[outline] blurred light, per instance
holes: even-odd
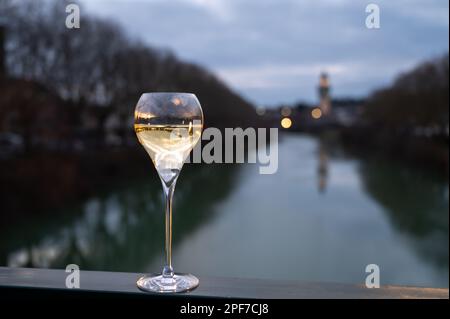
[[[257,115],[261,116],[265,115],[266,111],[266,109],[261,107],[258,107],[256,110]]]
[[[172,102],[174,105],[179,106],[181,103],[182,102],[181,99],[177,98],[174,98],[173,97]]]
[[[292,125],[292,120],[290,118],[286,117],[281,120],[281,126],[286,129],[290,128]]]
[[[292,110],[288,107],[283,107],[281,110],[281,115],[285,117],[290,116],[292,112]]]
[[[314,108],[311,113],[311,116],[315,119],[320,119],[322,116],[322,112],[320,108]]]

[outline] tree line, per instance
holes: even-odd
[[[81,19],[81,29],[69,29],[65,27],[66,5],[75,1],[16,0],[0,0],[0,24],[6,25],[6,69],[10,77],[35,81],[54,92],[65,101],[82,106],[94,106],[110,108],[120,114],[124,122],[130,116],[141,93],[153,91],[170,91],[191,92],[197,95],[204,109],[206,125],[221,127],[230,126],[251,126],[255,124],[256,118],[253,106],[233,92],[211,73],[197,65],[180,61],[172,52],[152,47],[138,40],[130,38],[116,22],[89,15],[82,10]]]
[[[398,76],[392,86],[378,90],[371,95],[367,101],[364,110],[365,119],[370,123],[380,128],[393,132],[395,131],[410,135],[417,133],[422,133],[427,135],[446,136],[448,140],[449,115],[449,53],[422,63],[412,70]]]

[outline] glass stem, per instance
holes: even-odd
[[[162,182],[164,191],[165,199],[165,250],[166,258],[165,265],[162,272],[162,276],[168,279],[173,278],[174,272],[172,266],[172,205],[173,195],[176,183],[176,178],[171,181],[171,183],[167,185],[164,181]]]

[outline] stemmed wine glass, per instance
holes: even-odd
[[[135,109],[134,126],[138,139],[150,156],[158,173],[162,183],[165,199],[165,248],[166,260],[161,274],[147,275],[140,278],[137,282],[137,286],[142,290],[156,292],[181,292],[191,290],[198,286],[199,281],[195,276],[188,274],[174,273],[171,256],[172,242],[172,200],[176,182],[184,162],[200,138],[203,124],[203,113],[199,102],[194,94],[186,93],[144,93],[140,98]]]

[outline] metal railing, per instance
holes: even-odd
[[[176,296],[184,295],[193,297],[220,298],[282,299],[339,298],[345,299],[378,298],[449,298],[449,290],[441,288],[429,288],[398,286],[385,286],[370,289],[362,285],[341,284],[333,283],[316,283],[259,279],[231,278],[200,277],[200,285],[196,290]],[[66,279],[69,274],[65,270],[49,269],[15,268],[0,267],[0,288],[11,288],[16,289],[27,288],[67,290]],[[147,295],[152,296],[152,294],[141,292],[136,286],[136,280],[143,274],[132,273],[90,271],[80,271],[80,287],[70,289],[93,293],[110,293]]]

